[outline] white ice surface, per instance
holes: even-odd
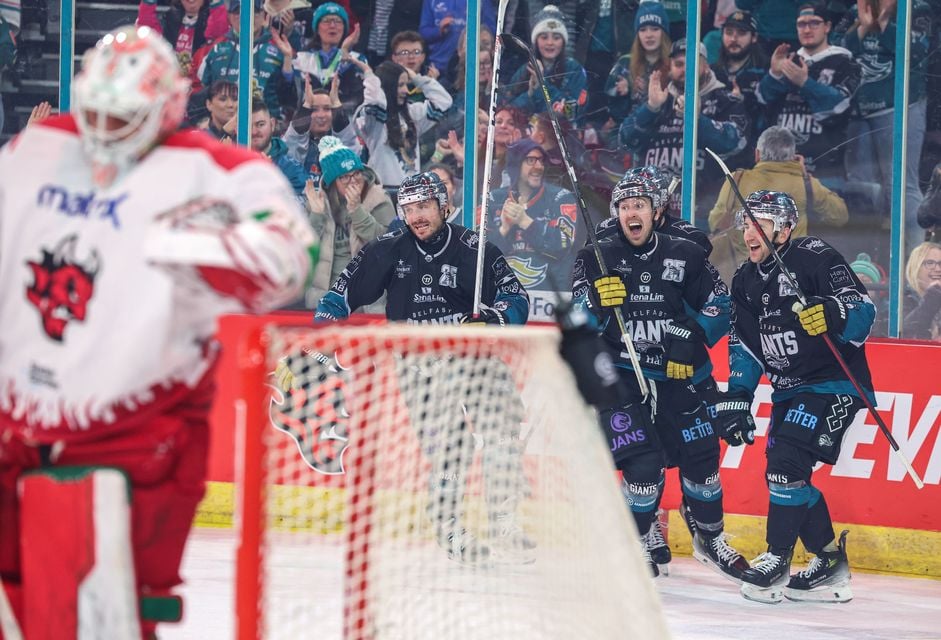
[[[764,605],[743,600],[735,585],[690,558],[680,557],[671,562],[671,576],[657,580],[665,614],[674,638],[678,640],[719,640],[740,639],[773,640],[906,640],[941,639],[941,581],[926,579],[854,573],[852,585],[855,597],[852,602],[842,605],[784,602],[778,605]],[[183,574],[186,584],[183,588],[185,619],[180,625],[162,625],[159,631],[160,640],[225,640],[233,638],[233,617],[234,536],[230,530],[196,530],[188,545],[184,560]],[[322,614],[321,623],[308,637],[320,640],[340,640],[341,586],[337,548],[326,545],[294,552],[298,557],[277,559],[297,569],[298,585],[278,585],[282,588],[305,590]]]

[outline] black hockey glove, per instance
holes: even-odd
[[[625,285],[619,276],[607,275],[598,278],[593,281],[590,290],[592,303],[600,308],[621,307],[627,296]]]
[[[802,308],[799,303],[795,303],[794,309],[804,330],[810,335],[814,336],[828,332],[839,334],[845,329],[847,321],[847,314],[845,305],[835,297],[813,297],[808,299],[806,304]]]
[[[694,321],[675,321],[667,327],[663,339],[663,345],[666,362],[666,374],[668,378],[673,379],[684,380],[692,377],[694,372],[693,364],[696,346],[704,341],[704,333]]]
[[[724,393],[720,392],[716,401],[709,409],[710,415],[715,424],[718,433],[730,446],[737,446],[744,443],[750,445],[754,443],[755,422],[751,412],[752,396],[743,390],[735,390]]]
[[[601,408],[620,406],[629,400],[629,391],[618,375],[612,358],[599,334],[588,326],[588,312],[573,306],[571,302],[561,302],[556,308],[556,315],[561,332],[560,354],[574,374],[577,387],[588,404]]]
[[[506,326],[506,320],[503,314],[498,310],[482,307],[476,317],[471,314],[465,314],[461,319],[460,323],[463,325],[493,325]]]

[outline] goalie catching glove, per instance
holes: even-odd
[[[593,302],[602,308],[620,307],[627,297],[625,285],[619,276],[603,276],[593,281],[592,286]]]
[[[694,357],[697,344],[704,342],[704,332],[693,322],[675,321],[666,327],[663,342],[664,353],[666,358],[666,376],[671,379],[685,380],[691,378],[694,372]]]
[[[799,302],[794,305],[793,309],[797,315],[802,327],[811,337],[828,332],[839,334],[845,329],[847,321],[846,307],[839,299],[830,297],[825,298],[815,297],[808,299],[804,307]]]
[[[715,424],[718,434],[731,446],[746,444],[750,445],[754,443],[755,422],[751,412],[752,396],[743,390],[732,390],[724,393],[719,392],[717,402],[709,408],[709,413]]]

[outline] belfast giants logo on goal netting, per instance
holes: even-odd
[[[269,408],[269,418],[272,425],[292,438],[305,463],[317,472],[328,475],[344,474],[342,457],[348,445],[349,419],[344,396],[348,381],[348,374],[339,364],[335,356],[331,358],[319,352],[301,350],[285,356],[287,366],[294,376],[294,383],[286,392],[273,385]]]

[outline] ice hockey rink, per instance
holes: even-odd
[[[853,581],[854,601],[842,605],[784,602],[778,605],[764,605],[743,600],[736,586],[689,557],[677,557],[671,564],[671,575],[656,581],[672,637],[679,640],[759,639],[764,640],[814,640],[941,639],[941,581],[936,580],[854,572]],[[161,626],[161,640],[220,640],[233,638],[233,612],[234,536],[232,530],[196,529],[188,545],[183,566],[185,613],[183,624]],[[277,584],[278,589],[305,591],[320,624],[305,637],[327,640],[341,640],[341,555],[338,548],[326,541],[321,545],[295,549],[275,559],[277,563],[291,568],[289,584]]]

